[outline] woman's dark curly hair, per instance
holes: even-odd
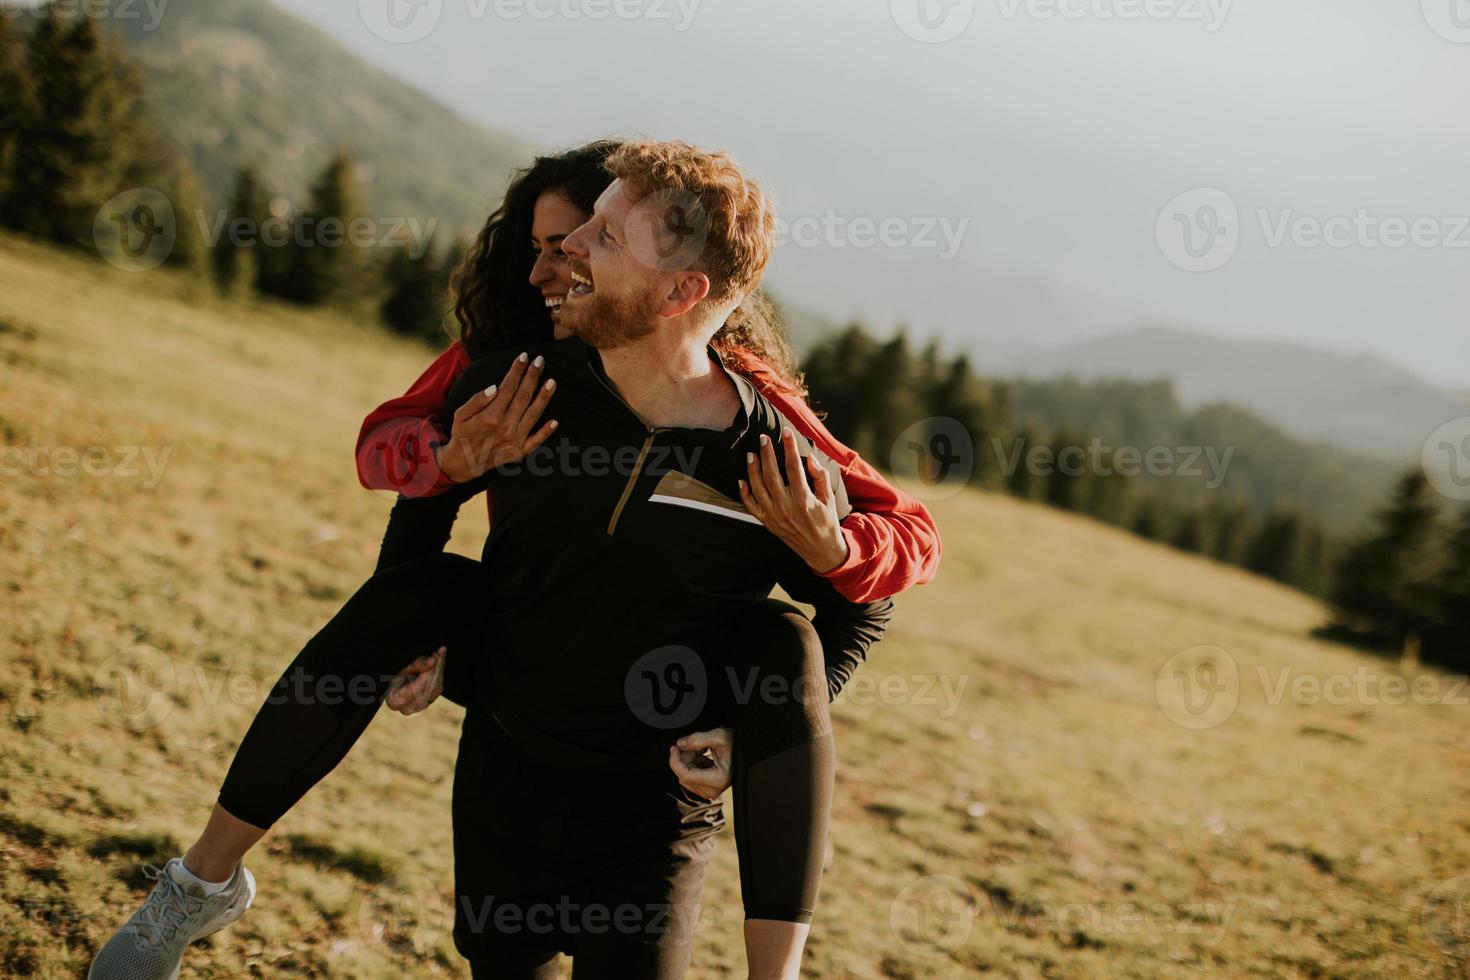
[[[547,191],[558,191],[583,212],[591,214],[595,202],[613,179],[602,164],[621,143],[604,139],[555,155],[541,156],[513,178],[499,207],[491,215],[450,279],[455,315],[460,325],[460,340],[472,360],[499,348],[550,339],[552,327],[550,315],[538,291],[528,281],[536,258],[531,248],[533,212],[537,201]]]
[[[546,340],[552,336],[552,321],[540,294],[528,281],[536,258],[530,247],[534,206],[542,194],[556,190],[582,211],[590,215],[597,199],[614,179],[604,163],[622,144],[617,140],[604,138],[555,155],[541,156],[513,178],[499,207],[492,214],[450,277],[453,309],[460,326],[460,341],[472,360],[497,349]],[[753,354],[773,369],[781,385],[804,396],[805,392],[787,334],[771,304],[758,292],[746,298],[712,340],[715,346],[727,352]]]

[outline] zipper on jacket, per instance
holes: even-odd
[[[649,450],[654,442],[655,430],[649,429],[631,473],[620,498],[612,514],[606,533],[610,536],[614,534],[619,520],[640,475]]]
[[[611,396],[617,400],[645,429],[646,435],[631,473],[610,519],[606,532],[610,537],[614,534],[620,518],[640,476],[649,451],[658,432],[663,430],[648,425],[626,401],[599,373],[589,360],[587,366],[589,371]]]

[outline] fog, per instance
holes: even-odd
[[[359,5],[277,0],[281,6],[326,28],[356,52],[452,104],[468,117],[557,147],[614,131],[680,138],[728,149],[775,190],[789,229],[769,277],[780,296],[832,318],[862,317],[882,330],[900,322],[958,345],[989,339],[1048,345],[1150,321],[1382,355],[1441,383],[1470,387],[1469,199],[1464,94],[1470,87],[1470,7],[1461,0],[1308,2],[1301,0],[834,0],[799,3],[751,0],[362,0]]]

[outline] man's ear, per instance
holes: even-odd
[[[677,317],[688,312],[709,295],[710,283],[706,274],[700,271],[690,270],[673,274],[671,282],[660,310],[660,315],[667,318]]]

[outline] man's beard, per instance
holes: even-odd
[[[658,316],[658,301],[652,296],[619,298],[595,292],[589,297],[579,301],[574,308],[562,307],[561,326],[595,349],[605,351],[623,347],[642,339],[654,331]]]

